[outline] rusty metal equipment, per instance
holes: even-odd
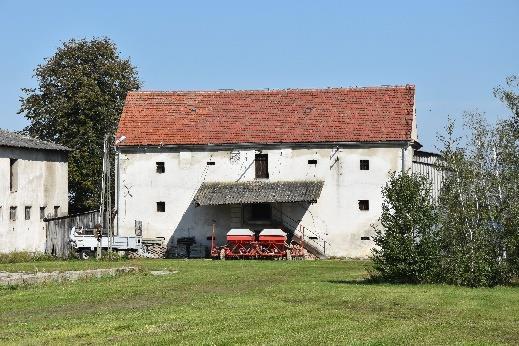
[[[225,246],[217,247],[212,242],[211,257],[217,259],[292,259],[291,250],[291,246],[287,244],[287,235],[282,229],[263,229],[256,237],[255,233],[248,229],[231,229],[227,234],[226,238],[227,242]]]

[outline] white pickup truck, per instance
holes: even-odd
[[[98,241],[94,234],[94,230],[73,227],[70,232],[70,242],[72,247],[76,250],[79,255],[80,259],[86,260],[94,256],[96,249],[98,245]],[[143,248],[142,243],[142,237],[136,236],[113,236],[113,240],[112,247],[113,251],[119,251],[142,252]],[[104,251],[108,249],[109,238],[104,234],[101,239],[101,247]]]

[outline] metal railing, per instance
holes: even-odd
[[[281,223],[284,227],[288,228],[291,233],[292,239],[295,237],[299,239],[303,247],[315,255],[320,256],[326,256],[326,250],[328,245],[329,248],[330,243],[320,234],[312,230],[301,224],[301,220],[297,220],[291,217],[285,213],[280,209],[272,206],[272,210],[280,214],[278,220],[273,213],[273,217],[276,221]]]

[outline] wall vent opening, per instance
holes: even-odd
[[[10,220],[12,221],[16,221],[16,214],[17,208],[15,205],[14,207],[10,207]]]
[[[165,163],[163,162],[156,162],[156,173],[162,174],[165,173]]]
[[[359,210],[364,211],[368,211],[369,209],[369,200],[358,200]]]
[[[165,212],[165,202],[161,201],[160,202],[156,202],[156,208],[157,212]]]

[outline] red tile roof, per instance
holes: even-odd
[[[357,142],[398,141],[410,141],[413,124],[414,102],[415,87],[409,86],[353,88],[263,90],[245,91],[187,91],[165,92],[131,92],[127,95],[116,137],[127,136],[120,146],[147,145],[185,145],[208,144],[263,143]]]

